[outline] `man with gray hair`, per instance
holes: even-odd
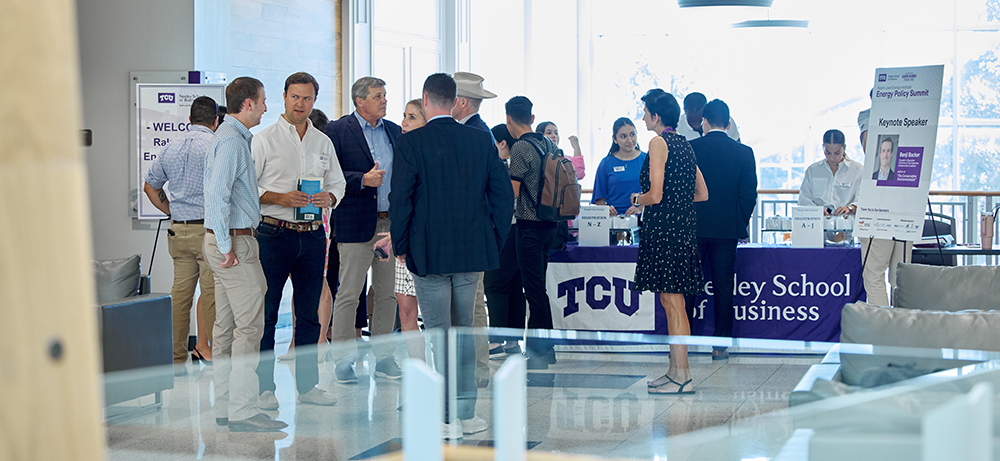
[[[493,138],[492,132],[487,124],[483,121],[478,112],[483,99],[491,99],[497,96],[483,87],[484,78],[476,74],[465,72],[454,72],[453,77],[456,84],[456,101],[452,111],[452,116],[459,123],[485,131]],[[488,385],[490,375],[489,362],[489,346],[486,336],[476,336],[475,346],[476,350],[476,382],[478,387],[482,388]],[[474,322],[474,328],[484,328],[488,326],[488,319],[485,300],[484,277],[480,274],[477,287]]]
[[[391,334],[394,325],[396,304],[394,290],[395,264],[393,260],[381,261],[372,252],[373,245],[380,237],[376,234],[390,232],[389,197],[393,163],[393,151],[396,139],[402,133],[399,126],[385,118],[387,101],[384,81],[374,77],[362,77],[352,85],[352,98],[356,111],[328,124],[324,131],[333,143],[346,181],[346,192],[341,202],[334,211],[334,231],[340,256],[339,287],[329,287],[338,291],[334,302],[332,337],[334,341],[349,341],[355,338],[355,311],[369,268],[372,268],[372,285],[374,289],[374,308],[370,324],[373,335]],[[374,376],[398,380],[403,375],[394,357],[392,344],[384,343],[372,348],[377,358]],[[350,354],[336,357],[335,379],[339,383],[357,383]]]

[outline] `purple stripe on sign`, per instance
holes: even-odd
[[[595,247],[581,247],[574,244],[568,244],[565,250],[552,253],[549,257],[549,263],[569,263],[592,262],[627,263],[635,263],[637,259],[638,246],[617,246]]]

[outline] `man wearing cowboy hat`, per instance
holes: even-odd
[[[456,83],[456,102],[452,112],[453,117],[460,123],[486,131],[493,138],[490,128],[481,118],[478,112],[483,99],[492,99],[498,95],[484,89],[483,82],[484,78],[476,74],[465,72],[455,72],[453,76]],[[477,368],[476,369],[476,381],[479,388],[488,386],[490,373],[488,364],[489,358],[489,347],[487,339],[481,336],[477,336],[475,342]],[[484,328],[488,326],[488,321],[486,309],[483,272],[479,274],[473,326],[477,328]]]
[[[453,76],[457,87],[457,100],[452,112],[453,117],[460,123],[478,128],[491,133],[489,126],[481,118],[478,113],[482,100],[494,98],[498,95],[484,89],[483,82],[484,78],[476,74],[465,72],[455,72]]]

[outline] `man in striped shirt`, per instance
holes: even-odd
[[[250,150],[252,135],[248,129],[259,124],[266,109],[264,88],[260,81],[250,77],[241,77],[232,81],[226,89],[226,97],[231,116],[218,128],[209,146],[205,168],[204,191],[206,236],[203,245],[204,256],[214,271],[217,314],[214,335],[213,354],[215,358],[215,408],[217,425],[227,425],[231,431],[271,432],[286,428],[287,424],[270,418],[258,408],[258,381],[255,371],[259,357],[259,348],[264,326],[264,297],[267,287],[260,261],[255,229],[260,220],[260,208],[255,170]]]

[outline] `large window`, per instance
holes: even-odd
[[[849,157],[864,161],[856,120],[859,112],[869,107],[875,67],[945,64],[945,79],[932,189],[976,190],[997,189],[1000,179],[1000,0],[844,0],[833,2],[815,0],[777,1],[771,9],[725,7],[682,9],[672,0],[621,0],[614,2],[587,0],[525,0],[513,3],[472,0],[472,71],[486,74],[503,99],[523,93],[536,102],[537,121],[554,119],[564,137],[578,133],[591,170],[607,152],[612,122],[623,115],[632,118],[642,130],[640,96],[647,90],[658,86],[680,98],[694,91],[728,102],[744,142],[755,149],[762,188],[798,188],[805,168],[822,157],[821,135],[826,129],[837,128],[847,133]],[[809,20],[808,28],[732,28],[733,22],[768,18]],[[508,84],[518,77],[503,73],[499,68],[518,69],[525,81]],[[502,118],[502,103],[490,111]],[[644,132],[640,141],[644,147],[652,135]]]

